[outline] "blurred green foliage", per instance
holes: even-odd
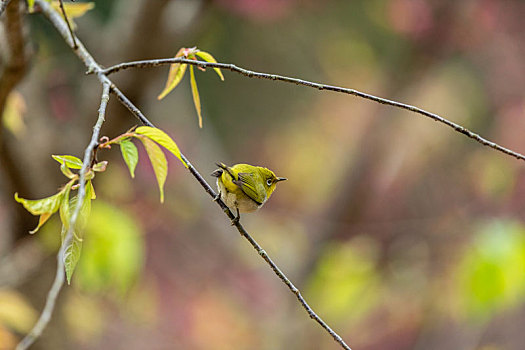
[[[522,350],[525,340],[521,325],[525,322],[524,242],[525,178],[522,163],[485,148],[446,127],[409,113],[349,96],[249,78],[226,72],[226,81],[220,83],[211,71],[198,77],[200,99],[205,120],[203,130],[197,126],[190,88],[185,82],[162,101],[155,100],[165,81],[168,67],[120,72],[111,78],[150,119],[172,137],[208,181],[217,161],[232,163],[246,162],[266,166],[290,179],[261,211],[243,217],[243,224],[301,291],[313,308],[356,349],[489,349]],[[96,1],[96,8],[77,20],[79,37],[97,60],[107,66],[124,61],[172,56],[179,47],[196,45],[212,54],[220,61],[259,71],[281,74],[356,89],[428,109],[516,151],[524,150],[525,100],[523,1],[341,0],[317,1],[243,0],[197,1]],[[97,158],[109,161],[108,171],[96,178],[97,195],[72,289],[63,290],[65,323],[76,330],[73,339],[65,339],[61,321],[51,324],[42,348],[60,349],[83,348],[258,349],[329,349],[337,347],[305,314],[295,300],[228,223],[223,214],[177,162],[168,162],[165,205],[159,205],[155,174],[147,161],[139,162],[132,182],[117,149],[97,153]],[[40,159],[64,152],[79,154],[86,144],[101,89],[93,77],[84,78],[85,68],[41,15],[28,17],[36,53],[30,76],[19,88],[27,106],[23,142],[13,143],[31,185],[36,199],[57,191],[60,173]],[[55,262],[52,257],[20,289],[35,306],[45,297]],[[138,123],[111,97],[103,134],[112,138]],[[53,254],[58,250],[60,226],[52,217],[36,238]],[[1,193],[10,200],[18,188]],[[141,146],[134,156],[148,157]],[[0,226],[7,216],[0,205]],[[79,318],[84,312],[92,327]]]
[[[324,248],[315,271],[312,275],[307,295],[312,298],[313,302],[319,310],[323,310],[323,314],[327,315],[328,319],[340,321],[358,320],[379,302],[381,286],[380,277],[376,269],[377,249],[373,240],[365,237],[357,237],[348,242],[342,244],[334,243]]]
[[[86,230],[82,253],[75,276],[76,281],[81,289],[90,292],[110,291],[121,295],[127,292],[132,285],[136,282],[143,267],[144,261],[144,242],[143,235],[136,220],[129,214],[113,205],[107,203],[100,199],[93,202],[91,215]]]
[[[459,295],[462,300],[467,316],[477,319],[486,319],[496,313],[508,308],[517,306],[525,296],[525,226],[513,220],[495,220],[480,224],[475,234],[473,244],[467,248],[458,268],[458,279]]]

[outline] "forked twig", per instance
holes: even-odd
[[[242,236],[247,239],[254,248],[267,263],[278,277],[282,280],[289,289],[295,295],[309,315],[313,319],[318,323],[346,350],[351,350],[341,337],[326,324],[312,309],[303,298],[300,292],[270,258],[268,255],[252,237],[248,233],[238,221],[235,225]],[[105,86],[109,86],[111,92],[115,94],[121,103],[136,117],[145,125],[155,127],[134,104],[114,85],[100,66],[93,58],[85,48],[81,42],[77,39],[77,49],[74,51],[87,67],[89,72],[96,74],[100,82]],[[43,0],[34,0],[42,8],[42,12],[55,27],[70,46],[74,49],[73,42],[69,37],[67,25],[52,7]],[[204,189],[212,198],[216,197],[216,193],[185,156],[181,154],[182,159],[187,163],[190,172]],[[219,198],[216,202],[231,220],[234,216],[225,204]]]
[[[66,250],[73,238],[75,224],[79,215],[86,193],[86,175],[90,167],[94,149],[98,144],[98,140],[101,126],[105,119],[105,113],[107,104],[109,100],[109,92],[110,88],[109,84],[104,83],[98,115],[97,121],[94,127],[91,140],[84,152],[83,165],[80,171],[78,198],[77,203],[71,216],[67,232],[57,255],[57,266],[55,278],[52,286],[48,293],[44,308],[37,322],[33,328],[22,340],[17,346],[15,350],[25,350],[35,342],[40,336],[50,320],[60,291],[64,283],[64,259]]]
[[[209,67],[223,69],[238,73],[247,77],[286,82],[317,89],[342,93],[355,96],[383,104],[410,111],[426,117],[443,124],[468,137],[483,145],[521,160],[525,160],[525,156],[519,153],[504,147],[481,136],[462,126],[436,114],[415,106],[387,99],[353,89],[336,86],[313,82],[296,78],[274,74],[264,73],[248,70],[237,66],[233,64],[223,63],[207,62],[179,57],[137,61],[121,63],[104,69],[102,72],[107,75],[126,69],[133,68],[137,68],[154,67],[176,63],[183,63],[196,66],[203,68]]]

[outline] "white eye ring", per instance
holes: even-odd
[[[268,186],[271,186],[273,182],[271,179],[268,179],[266,183],[267,183]]]

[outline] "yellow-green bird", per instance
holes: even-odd
[[[240,218],[240,212],[252,212],[262,207],[269,198],[275,189],[278,182],[288,179],[276,176],[273,171],[263,167],[246,164],[237,164],[229,167],[222,163],[217,163],[218,169],[214,171],[211,175],[217,178],[217,185],[219,193],[216,197],[221,199],[229,208],[236,211],[237,215],[233,222],[238,222]]]

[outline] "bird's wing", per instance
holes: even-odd
[[[260,205],[264,203],[266,199],[266,191],[262,183],[258,183],[253,175],[249,173],[238,173],[238,180],[232,181],[238,186],[239,186],[244,193],[255,202]]]
[[[216,164],[219,168],[214,171],[211,175],[212,176],[219,178],[219,179],[223,184],[227,190],[228,191],[234,191],[239,187],[235,180],[236,178],[235,173],[231,167],[229,167],[222,163],[216,163]]]

